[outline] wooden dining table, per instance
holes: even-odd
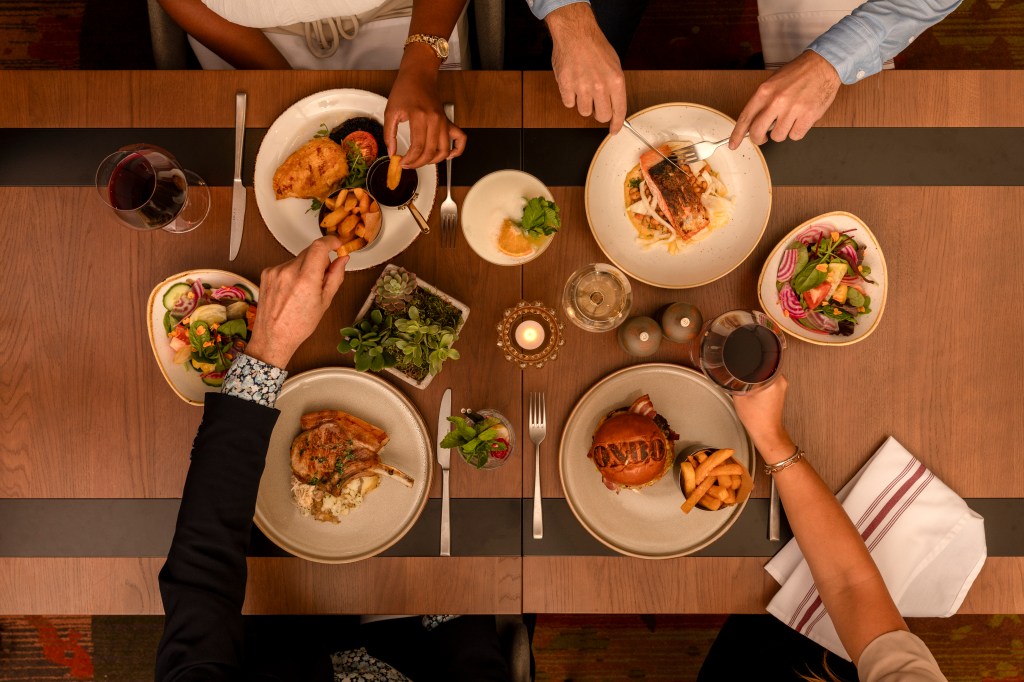
[[[195,268],[219,268],[259,281],[261,270],[291,257],[266,228],[251,190],[254,160],[265,131],[292,102],[325,89],[357,88],[387,96],[394,72],[146,72],[0,72],[0,230],[4,244],[0,289],[0,614],[160,614],[158,575],[171,540],[192,443],[203,412],[179,399],[164,380],[150,348],[146,302],[152,288],[168,276]],[[834,105],[803,142],[768,143],[763,150],[773,181],[773,208],[761,243],[733,272],[699,289],[669,290],[633,281],[634,315],[651,315],[671,301],[693,302],[708,316],[736,308],[757,309],[756,279],[771,249],[789,230],[815,215],[841,209],[861,217],[877,235],[889,265],[888,301],[878,330],[859,344],[831,349],[790,338],[783,367],[790,383],[785,421],[828,485],[837,491],[891,435],[985,517],[990,556],[960,611],[975,613],[1024,613],[1024,467],[1024,364],[1021,359],[1024,240],[1024,74],[1011,72],[886,72],[841,91]],[[741,518],[725,537],[693,556],[655,561],[620,556],[592,538],[568,508],[559,476],[560,434],[567,415],[590,386],[615,370],[650,361],[687,364],[686,347],[666,342],[651,359],[630,358],[619,348],[614,333],[592,334],[567,323],[561,357],[541,368],[521,369],[501,356],[495,328],[504,310],[525,299],[557,308],[569,273],[588,263],[609,262],[588,228],[584,204],[585,171],[607,130],[563,107],[553,77],[548,72],[441,72],[441,94],[470,138],[465,156],[454,161],[453,194],[460,206],[473,183],[491,171],[517,167],[542,179],[561,208],[563,228],[543,256],[519,268],[493,265],[476,256],[459,233],[455,249],[441,248],[437,208],[444,196],[443,175],[429,220],[434,229],[392,260],[472,308],[457,345],[462,359],[449,363],[424,391],[382,374],[417,406],[434,440],[441,393],[452,387],[454,408],[497,408],[514,424],[519,438],[507,465],[482,472],[452,457],[452,557],[438,557],[440,476],[436,474],[426,511],[404,539],[380,556],[350,564],[317,564],[286,554],[255,530],[250,549],[246,613],[761,613],[777,587],[763,567],[783,543],[766,539],[768,487],[762,475]],[[135,141],[162,145],[209,182],[213,207],[203,226],[187,234],[133,231],[119,224],[95,195],[94,170],[105,154]],[[766,72],[629,72],[626,78],[630,113],[663,102],[697,102],[736,117]],[[287,368],[292,376],[315,368],[353,364],[335,348],[381,270],[350,272],[332,307]],[[238,258],[228,261],[235,92],[248,92],[245,230]],[[533,450],[524,420],[530,392],[547,396],[548,435],[540,457],[546,534],[532,537]]]

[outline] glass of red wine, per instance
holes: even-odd
[[[693,365],[724,390],[733,394],[747,393],[767,386],[778,376],[787,342],[780,328],[761,311],[734,310],[724,313],[706,323],[701,333],[693,342],[690,348],[690,358]]]
[[[134,229],[143,230],[161,229],[176,233],[188,232],[199,226],[210,211],[210,195],[207,185],[197,174],[183,169],[171,153],[157,146],[146,144],[134,144],[122,148],[105,158],[96,172],[96,189],[102,201],[111,208],[121,222]]]

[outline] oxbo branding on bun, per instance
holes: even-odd
[[[588,455],[594,462],[606,487],[616,492],[622,487],[638,489],[657,482],[671,467],[674,459],[674,443],[679,437],[669,426],[666,420],[656,412],[648,394],[637,399],[629,408],[619,408],[602,419],[594,433],[592,445]]]

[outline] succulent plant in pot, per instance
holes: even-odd
[[[355,352],[355,368],[359,371],[379,371],[396,365],[396,356],[388,350],[391,344],[393,329],[393,318],[379,310],[373,310],[368,316],[355,325],[341,330],[342,340],[337,347],[341,353]]]
[[[417,282],[415,274],[409,272],[403,268],[395,268],[393,271],[383,274],[376,285],[376,303],[382,310],[394,314],[401,313],[407,309],[417,287]]]

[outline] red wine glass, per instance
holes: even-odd
[[[152,230],[161,229],[176,233],[188,232],[199,226],[210,212],[210,195],[207,185],[197,174],[183,169],[171,153],[157,146],[145,144],[134,144],[122,148],[105,158],[100,164],[96,174],[96,189],[102,201],[113,210],[118,219],[127,226],[140,230]]]
[[[694,339],[690,347],[690,359],[693,365],[721,388],[732,394],[744,394],[767,386],[779,375],[786,342],[783,332],[773,321],[760,311],[735,310],[724,313],[706,323],[700,335]]]

